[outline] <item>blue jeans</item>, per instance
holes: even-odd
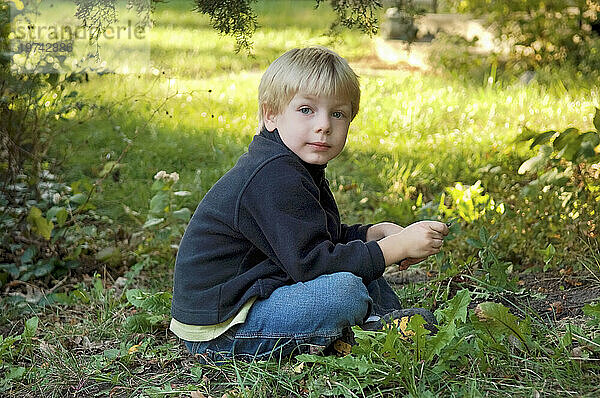
[[[310,281],[284,286],[277,289],[266,299],[256,300],[250,310],[244,323],[232,327],[222,335],[212,340],[204,342],[184,342],[192,354],[201,354],[199,360],[217,363],[233,358],[244,360],[262,360],[287,356],[293,353],[315,353],[321,351],[341,336],[346,328],[361,324],[371,315],[381,315],[402,307],[396,295],[384,279],[380,278],[365,286],[360,278],[347,271],[321,276]]]

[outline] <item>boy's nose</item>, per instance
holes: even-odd
[[[319,133],[329,134],[331,131],[331,125],[330,120],[328,116],[326,116],[318,118],[316,128],[316,132]]]

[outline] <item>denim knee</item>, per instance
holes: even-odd
[[[329,279],[323,294],[323,317],[327,320],[338,320],[342,327],[361,324],[368,315],[372,306],[372,300],[366,287],[361,278],[349,272],[340,272],[324,276]]]

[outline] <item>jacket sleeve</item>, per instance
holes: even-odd
[[[374,224],[367,224],[365,225],[361,224],[347,225],[342,223],[341,226],[340,242],[345,243],[349,242],[353,240],[360,240],[366,242],[366,236],[367,230]]]
[[[384,257],[377,243],[357,240],[334,244],[328,231],[326,214],[319,201],[319,191],[307,170],[293,158],[283,156],[267,163],[257,171],[243,190],[237,206],[235,224],[240,232],[296,282],[304,282],[325,274],[346,271],[361,277],[366,284],[380,277],[385,269]]]

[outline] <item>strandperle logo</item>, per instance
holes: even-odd
[[[32,24],[27,26],[21,25],[14,29],[12,37],[16,40],[22,40],[37,41],[46,38],[50,40],[66,41],[94,39],[94,32],[91,28],[84,26],[79,26],[75,27],[69,26],[51,25],[49,26]],[[122,26],[109,26],[103,32],[98,32],[100,38],[109,40],[114,39],[123,39],[121,38],[143,40],[147,34],[147,30],[139,26],[135,26],[133,20],[128,20],[126,25]]]
[[[13,70],[22,73],[77,72],[90,71],[124,73],[142,73],[150,69],[150,0],[130,0],[126,1],[104,0],[8,0],[11,16],[11,31],[8,37]]]

